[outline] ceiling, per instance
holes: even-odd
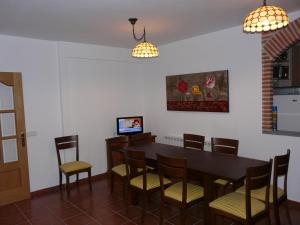
[[[140,36],[144,25],[146,26],[147,40],[156,44],[160,45],[219,30],[242,24],[245,16],[252,10],[263,4],[258,0],[0,0],[0,34],[19,36],[48,40],[87,43],[128,48],[132,47],[135,42],[132,36],[132,28],[128,21],[128,17],[135,17],[139,18],[136,27],[137,36]],[[289,13],[295,11],[300,10],[300,0],[269,0],[268,4],[280,6],[286,9]]]

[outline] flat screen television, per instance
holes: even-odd
[[[143,133],[143,117],[141,116],[133,116],[131,117],[119,117],[116,119],[117,125],[117,134],[120,135],[131,135],[139,133]]]

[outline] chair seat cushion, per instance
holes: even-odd
[[[189,203],[195,200],[202,198],[204,195],[204,191],[203,187],[194,184],[188,183],[187,184],[187,197],[186,202]],[[182,182],[178,182],[165,189],[165,191],[164,193],[166,197],[171,198],[180,202],[182,202],[182,198],[183,184]]]
[[[118,165],[113,167],[112,170],[112,171],[121,176],[124,177],[126,176],[126,164],[120,164]],[[152,170],[155,168],[153,168],[149,166],[148,165],[146,169]],[[142,168],[138,168],[138,172],[142,172],[143,170]]]
[[[264,201],[265,201],[265,197],[266,187],[258,189],[254,190],[251,190],[251,197]],[[284,194],[284,190],[278,187],[277,190],[277,197],[278,199],[282,197]],[[270,189],[269,202],[272,203],[273,203],[273,187],[271,184]],[[245,186],[242,186],[235,191],[242,194],[245,194]]]
[[[124,164],[120,164],[118,165],[113,167],[112,170],[113,172],[123,177],[127,176],[126,175],[126,165]]]
[[[213,182],[216,184],[218,184],[224,186],[228,185],[230,182],[230,181],[222,179],[218,179]]]
[[[146,175],[147,183],[146,181],[147,185],[146,190],[150,190],[155,188],[160,187],[160,183],[159,176],[156,174],[151,173],[147,173]],[[143,189],[143,175],[141,175],[131,179],[129,184],[140,189]],[[171,183],[170,179],[164,178],[164,183],[165,185]]]
[[[246,219],[246,199],[244,194],[233,192],[234,193],[227,194],[209,203],[209,207],[220,210],[243,219]],[[265,210],[265,204],[261,201],[257,199],[253,198],[251,198],[251,213],[252,217],[256,215]]]
[[[87,169],[92,167],[92,165],[86,162],[82,161],[75,161],[71,162],[65,163],[60,166],[60,170],[65,173],[75,172],[80,170]]]

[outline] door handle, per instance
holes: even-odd
[[[26,137],[24,132],[22,132],[21,135],[21,139],[22,147],[25,147],[26,143]]]

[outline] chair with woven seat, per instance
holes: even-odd
[[[126,172],[125,155],[123,151],[122,150],[127,147],[129,143],[128,136],[122,136],[118,137],[110,138],[106,139],[106,144],[108,167],[108,171],[110,175],[110,192],[113,193],[114,187],[115,178],[119,179],[121,181],[123,188],[123,198],[125,198],[126,182],[127,181]]]
[[[130,145],[133,146],[137,146],[141,145],[148,144],[152,143],[152,139],[153,140],[151,132],[147,132],[145,133],[140,133],[133,135],[130,136]]]
[[[160,223],[158,224],[162,225],[164,221],[164,215],[163,210],[166,203],[176,206],[180,208],[180,221],[181,225],[185,224],[186,216],[186,209],[200,202],[204,195],[204,189],[200,186],[187,182],[187,163],[186,159],[182,158],[172,158],[157,154],[158,161],[159,167],[159,173],[161,186],[161,190]],[[172,183],[165,188],[163,184],[163,177],[167,177],[171,179]]]
[[[193,134],[183,134],[184,149],[185,148],[201,150],[204,150],[205,136]]]
[[[62,173],[64,173],[66,177],[66,184],[67,194],[69,195],[70,191],[69,184],[69,177],[76,174],[76,180],[78,185],[79,178],[79,174],[85,172],[89,173],[88,174],[89,185],[91,192],[92,190],[91,177],[91,171],[92,165],[88,163],[83,161],[79,161],[79,146],[78,135],[71,135],[73,136],[69,136],[59,137],[55,138],[56,152],[57,152],[59,171],[59,180],[60,190],[62,187]],[[74,149],[75,147],[76,153],[76,161],[68,162],[62,164],[60,153],[60,151],[68,149]]]
[[[213,201],[209,203],[210,210],[212,215],[212,224],[215,224],[215,220],[217,215],[231,219],[240,223],[250,225],[254,224],[258,221],[265,217],[267,217],[269,225],[270,225],[269,198],[270,181],[271,177],[272,165],[272,158],[270,161],[264,165],[255,167],[251,167],[247,169],[246,174],[246,195],[238,192],[233,192],[220,197]],[[263,201],[259,200],[255,198],[251,197],[251,193],[256,190],[261,188],[266,186],[266,190]]]
[[[211,141],[212,152],[216,152],[224,154],[228,154],[230,155],[237,156],[238,152],[238,148],[239,142],[238,140],[225,138],[219,138],[213,137],[212,136]],[[222,179],[218,179],[214,181],[215,184],[222,188],[223,195],[224,193],[225,195],[225,189],[230,185],[230,181]]]
[[[129,192],[128,199],[130,203],[132,196],[132,192],[136,192],[142,195],[142,224],[144,220],[146,208],[147,197],[154,192],[159,190],[160,186],[160,179],[158,175],[153,173],[147,172],[146,162],[145,157],[145,152],[140,151],[126,150],[126,170],[128,175],[128,179],[127,183],[129,187],[128,188]],[[170,180],[164,178],[162,182],[166,185],[170,183]],[[139,170],[139,169],[142,169],[142,175]]]
[[[274,209],[274,211],[275,221],[277,225],[281,225],[280,220],[279,207],[284,203],[289,224],[292,224],[291,218],[287,201],[287,181],[289,162],[290,155],[290,151],[288,148],[287,153],[288,154],[277,156],[275,156],[274,163],[273,181],[273,185],[270,186],[270,192],[269,201],[272,205]],[[263,196],[265,195],[266,189],[264,186],[263,188],[253,191],[251,194],[252,197],[261,200],[263,200]],[[284,179],[284,187],[283,189],[279,187],[278,186],[278,181],[279,177],[283,177]],[[235,191],[244,194],[245,192],[245,186],[243,186]]]

